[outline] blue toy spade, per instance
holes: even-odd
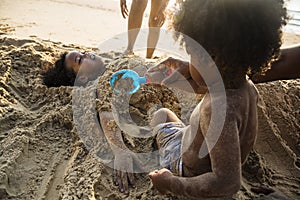
[[[132,83],[134,88],[130,91],[126,92],[129,94],[132,94],[138,91],[141,85],[147,83],[148,81],[146,77],[140,77],[136,72],[132,70],[125,69],[123,70],[117,71],[117,72],[113,74],[110,80],[110,84],[113,89],[117,92],[120,93],[121,91],[115,88],[115,81],[117,81],[121,79],[129,78],[132,79],[133,83]]]

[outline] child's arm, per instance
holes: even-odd
[[[127,195],[129,192],[129,185],[135,188],[135,182],[133,172],[135,166],[141,168],[141,164],[136,156],[128,149],[124,143],[122,138],[121,131],[118,127],[114,126],[114,120],[111,112],[102,112],[98,114],[100,118],[100,123],[106,138],[108,141],[113,152],[115,157],[114,160],[114,184],[119,186],[119,190]]]
[[[237,120],[236,122],[234,113],[230,114],[227,114],[223,130],[217,142],[209,153],[212,171],[195,177],[180,177],[172,175],[170,171],[164,169],[150,173],[149,175],[152,180],[154,186],[163,194],[170,192],[176,195],[183,195],[197,198],[202,197],[219,197],[231,195],[238,191],[240,187],[241,171],[240,145],[239,141]],[[208,135],[206,139],[209,148],[211,148],[210,138]],[[207,125],[202,129],[207,129],[208,125]],[[203,114],[201,117],[205,117]],[[205,120],[208,122],[211,120]]]
[[[193,93],[197,93],[202,94],[207,92],[207,89],[203,80],[202,79],[202,84],[196,83],[193,79],[190,73],[190,63],[188,62],[182,61],[171,57],[157,65],[151,68],[146,72],[145,76],[150,79],[154,79],[156,84],[158,81],[160,84],[184,90],[185,91]],[[156,81],[156,77],[152,77],[150,76],[155,76],[155,72],[157,72],[161,71],[162,73],[169,70],[173,71],[170,75],[161,80],[157,80]]]

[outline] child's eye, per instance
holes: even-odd
[[[90,58],[93,60],[95,60],[95,55],[94,54],[90,54]]]

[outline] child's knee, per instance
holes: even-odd
[[[172,113],[172,111],[170,109],[166,108],[161,108],[155,112],[154,115],[156,115],[160,117],[165,116],[166,116],[170,113]]]
[[[170,109],[164,108],[162,108],[160,109],[155,112],[154,113],[152,119],[150,123],[151,126],[153,127],[157,126],[157,125],[162,123],[166,123],[168,118],[168,114],[173,111],[168,110]]]
[[[149,24],[148,22],[149,27],[160,27],[164,24],[165,20],[165,16],[164,13],[160,13],[160,14],[153,15],[152,17],[152,14],[149,18]]]

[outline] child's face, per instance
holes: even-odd
[[[193,43],[195,42],[187,42],[185,43],[187,52],[190,56],[190,64],[189,68],[191,76],[196,83],[201,86],[213,83],[218,79],[218,76],[219,72],[217,67],[213,60],[207,52],[198,44]]]
[[[191,76],[194,81],[200,85],[202,85],[204,84],[203,79],[200,74],[201,63],[201,59],[199,54],[197,54],[197,44],[196,46],[193,42],[189,42],[189,40],[186,40],[185,43],[186,51],[190,56],[190,63],[189,68]]]
[[[93,80],[97,78],[98,76],[102,75],[105,70],[105,67],[101,57],[89,52],[81,53],[83,52],[74,51],[70,51],[66,56],[65,63],[66,67],[72,70],[76,74],[78,78],[82,78],[86,80]]]
[[[84,53],[76,51],[70,51],[66,56],[65,63],[67,68],[72,69],[76,74],[80,71],[93,72],[101,70],[104,68],[104,64],[103,63],[101,57],[89,52],[84,52]]]

